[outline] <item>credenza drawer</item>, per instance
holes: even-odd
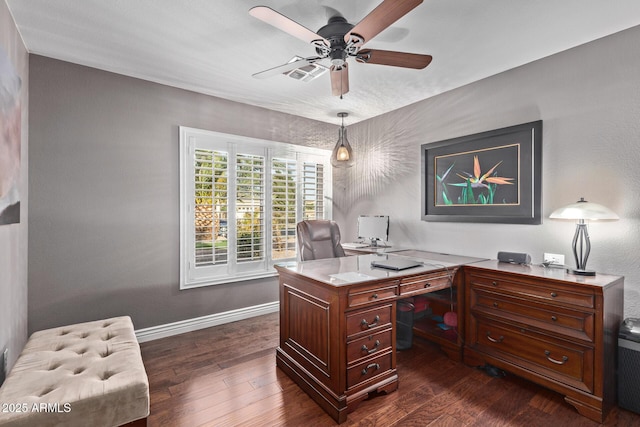
[[[594,308],[594,294],[587,291],[583,292],[577,292],[575,288],[570,290],[559,286],[544,286],[492,277],[472,274],[469,279],[472,287],[484,286],[490,289],[497,289],[503,292],[507,292],[525,298],[533,298],[539,300],[588,308]]]
[[[390,351],[373,358],[369,359],[353,366],[347,369],[347,388],[349,389],[354,387],[373,378],[389,371],[392,367],[393,353]]]
[[[498,292],[494,292],[477,287],[471,287],[471,309],[474,313],[481,312],[487,315],[501,317],[507,320],[514,320],[543,330],[547,330],[554,333],[593,342],[595,324],[593,311],[574,310],[543,303],[507,296]]]
[[[376,331],[382,328],[391,326],[393,304],[389,303],[384,305],[372,307],[368,309],[364,309],[348,313],[346,318],[347,326],[347,336],[350,338],[371,331]]]
[[[348,306],[349,308],[370,304],[388,299],[394,299],[397,297],[398,289],[398,282],[396,281],[392,283],[387,283],[383,286],[357,288],[349,291],[348,296]]]
[[[388,350],[392,348],[392,329],[390,328],[385,330],[372,333],[347,343],[347,363],[352,364],[362,359]]]
[[[451,275],[439,273],[435,274],[423,275],[404,278],[400,281],[400,296],[406,296],[416,294],[424,293],[425,289],[432,291],[447,288],[451,286]]]
[[[476,339],[470,345],[476,349],[494,357],[502,358],[512,364],[548,377],[589,393],[593,393],[594,381],[594,352],[592,347],[579,345],[571,342],[555,339],[524,329],[514,328],[508,325],[490,321],[479,317],[475,323],[477,329],[470,334]]]

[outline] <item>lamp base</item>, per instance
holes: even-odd
[[[585,276],[595,276],[596,274],[596,272],[592,270],[571,269],[570,269],[567,269],[567,272],[570,274]]]

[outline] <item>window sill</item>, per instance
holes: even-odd
[[[213,278],[205,278],[198,280],[194,280],[180,284],[180,290],[185,290],[209,286],[221,285],[231,283],[271,277],[277,276],[277,271],[272,268],[267,271],[255,272],[233,275],[235,276],[221,276]]]

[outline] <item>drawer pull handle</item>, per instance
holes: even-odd
[[[557,317],[554,315],[552,315],[551,318],[552,321],[557,321]]]
[[[565,364],[568,360],[568,358],[567,356],[563,356],[561,361],[554,359],[550,357],[551,352],[547,350],[546,349],[544,353],[545,355],[549,361],[555,364],[561,365]]]
[[[376,299],[378,298],[378,294],[376,293],[374,293],[371,297],[372,299]]]
[[[424,288],[427,288],[431,286],[429,282],[426,282],[424,286]]]
[[[497,282],[496,281],[492,281],[492,285],[495,286],[497,286]]]
[[[551,294],[551,298],[552,296],[553,298],[557,297],[557,294],[555,292],[551,292],[550,296]]]
[[[380,319],[379,315],[376,315],[372,323],[368,323],[366,319],[362,319],[361,324],[362,328],[369,328],[369,329],[374,327],[377,326]]]
[[[377,363],[373,363],[362,369],[361,374],[364,375],[362,376],[367,375],[369,369],[373,369],[376,370],[380,369],[380,365]]]
[[[504,340],[504,336],[500,336],[500,337],[496,339],[491,337],[491,332],[489,331],[488,330],[486,335],[488,340],[494,343],[500,343]]]
[[[493,307],[496,307],[497,308],[499,304],[497,303],[499,302],[493,302]]]
[[[365,345],[362,345],[361,350],[362,352],[366,352],[367,354],[371,354],[377,351],[379,346],[380,346],[380,341],[378,340],[376,340],[374,345],[372,349],[367,349],[369,348]]]

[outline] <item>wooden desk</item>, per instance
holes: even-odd
[[[347,414],[372,392],[390,392],[396,390],[398,379],[396,368],[396,300],[417,295],[447,290],[462,283],[460,274],[456,274],[464,264],[480,261],[481,259],[419,251],[402,251],[397,254],[372,254],[276,265],[280,278],[280,341],[276,357],[277,365],[285,372],[329,414],[340,424],[346,420]],[[370,267],[372,261],[395,256],[408,256],[421,259],[424,265],[399,272]],[[432,331],[433,338],[450,354],[460,360],[463,332],[459,330],[450,337],[438,336],[438,331]],[[462,292],[458,292],[455,301],[448,301],[448,305],[461,305]]]

